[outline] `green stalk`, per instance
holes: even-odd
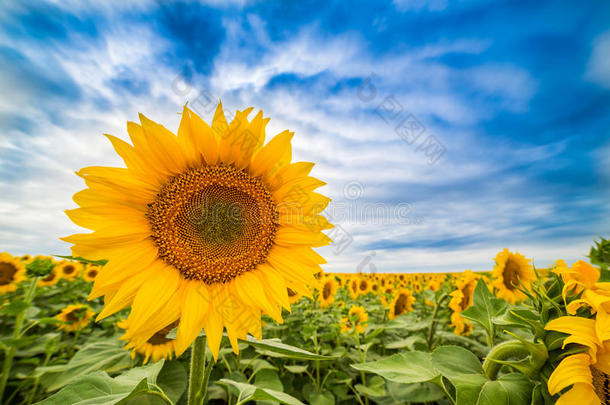
[[[26,306],[16,317],[15,328],[12,337],[16,341],[20,336],[25,318],[25,312],[32,302],[38,281],[39,281],[39,277],[34,277],[31,284],[26,292],[25,298]],[[2,369],[2,374],[0,380],[0,403],[3,397],[6,386],[15,354],[16,350],[15,346],[10,346],[5,352],[6,357],[5,358]]]
[[[209,373],[206,369],[206,340],[204,336],[198,336],[195,340],[191,347],[190,375],[189,376],[188,401],[188,405],[202,405],[207,391],[207,383],[209,380]]]
[[[497,345],[490,351],[483,364],[483,368],[486,376],[492,380],[496,379],[499,371],[503,365],[507,365],[516,369],[526,376],[533,378],[539,376],[539,371],[545,363],[548,358],[548,353],[544,345],[529,342],[522,340],[514,340],[501,343]]]
[[[427,345],[429,350],[432,350],[432,341],[436,328],[437,321],[436,318],[441,305],[448,296],[447,294],[442,294],[438,300],[436,300],[432,315],[432,319],[431,319],[428,331],[427,338]]]
[[[364,363],[365,361],[366,354],[362,352],[360,341],[359,332],[355,329],[357,344],[359,354],[360,362],[360,363]],[[365,387],[366,385],[366,377],[365,372],[361,370],[360,372],[362,383]],[[364,395],[365,403],[367,405],[369,404],[369,400],[367,395]]]

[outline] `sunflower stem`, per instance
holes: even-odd
[[[38,281],[40,277],[34,277],[25,295],[25,305],[21,312],[16,316],[15,327],[12,338],[15,340],[19,339],[25,318],[25,312],[32,302]],[[16,346],[12,345],[5,352],[5,357],[2,369],[2,374],[0,380],[0,403],[2,400],[12,365],[16,350]]]
[[[191,354],[188,397],[188,405],[202,405],[207,392],[207,384],[209,380],[209,373],[206,367],[206,341],[205,336],[198,336],[195,340],[191,347]]]
[[[449,295],[443,293],[440,297],[436,300],[428,330],[427,339],[427,345],[429,350],[432,350],[433,339],[435,334],[437,321],[436,318],[441,305]]]

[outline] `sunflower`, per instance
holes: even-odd
[[[162,359],[172,359],[175,353],[175,339],[168,338],[167,336],[173,329],[177,327],[179,322],[176,321],[152,335],[153,336],[146,340],[129,340],[127,333],[118,339],[127,340],[127,344],[123,347],[128,350],[131,349],[131,357],[135,359],[135,355],[138,354],[144,357],[143,364],[146,364],[151,358],[154,363]],[[123,329],[129,329],[129,323],[126,319],[117,323],[117,325]]]
[[[346,333],[351,331],[355,331],[359,334],[364,333],[368,324],[368,314],[363,306],[352,306],[348,313],[348,317],[341,318],[341,333]]]
[[[55,285],[58,281],[60,278],[57,271],[57,270],[56,266],[48,275],[38,281],[38,286],[42,287],[47,286]]]
[[[587,348],[587,352],[570,355],[564,358],[555,369],[549,378],[547,384],[550,395],[554,395],[568,387],[573,386],[568,391],[562,394],[556,403],[557,405],[586,404],[601,404],[600,397],[604,400],[603,404],[608,403],[607,383],[610,379],[610,335],[605,327],[610,320],[610,315],[602,310],[597,313],[596,319],[591,319],[574,316],[565,316],[554,319],[545,325],[545,329],[562,332],[571,335],[564,340],[563,348],[569,344],[578,344]]]
[[[63,279],[71,280],[75,278],[75,277],[79,275],[79,268],[81,264],[76,262],[64,260],[56,264],[55,270],[58,274],[60,278],[65,278]]]
[[[260,112],[249,122],[248,117],[253,108],[238,112],[229,125],[219,103],[210,127],[185,105],[177,135],[140,114],[140,125],[129,121],[127,128],[133,146],[113,136],[107,136],[127,168],[87,167],[77,172],[89,187],[73,196],[80,208],[66,211],[73,222],[95,232],[70,236],[62,239],[73,244],[72,255],[94,260],[108,260],[96,278],[90,298],[105,296],[105,306],[98,319],[104,318],[130,305],[128,337],[148,340],[158,331],[179,320],[175,346],[177,355],[183,353],[204,328],[210,351],[216,359],[225,327],[234,352],[238,352],[237,340],[250,334],[261,339],[261,313],[267,314],[282,323],[281,307],[290,309],[287,288],[309,296],[308,286],[316,284],[315,274],[319,273],[324,260],[312,248],[329,244],[330,240],[322,231],[332,227],[320,213],[331,200],[313,191],[326,183],[309,176],[313,163],[302,162],[290,163],[292,132],[283,131],[264,145],[265,129],[269,119]]]
[[[451,299],[449,303],[449,308],[453,310],[451,317],[451,324],[454,328],[454,333],[458,335],[468,335],[472,329],[472,324],[462,317],[461,312],[472,306],[474,292],[479,276],[474,273],[470,270],[466,270],[463,274],[460,275],[456,281],[456,290],[450,293]]]
[[[17,290],[17,284],[25,279],[25,268],[21,260],[12,256],[9,253],[3,252],[0,255],[0,293],[11,292]]]
[[[366,278],[362,277],[358,279],[358,294],[360,295],[364,295],[368,294],[371,290],[371,281]]]
[[[319,295],[320,305],[323,309],[333,304],[335,295],[337,290],[337,286],[334,277],[326,277],[322,282],[322,284]]]
[[[87,281],[92,282],[90,281],[94,281],[101,268],[101,266],[99,265],[90,263],[85,266],[85,269],[83,274],[83,278]]]
[[[395,319],[395,318],[412,310],[415,299],[412,294],[408,289],[400,289],[398,293],[394,299],[390,304],[388,316],[389,320]]]
[[[505,249],[498,253],[494,260],[496,264],[492,272],[493,280],[492,284],[497,290],[497,296],[513,304],[527,297],[519,289],[522,283],[527,289],[535,278],[535,274],[529,260],[519,253],[513,253]]]
[[[95,313],[87,306],[82,304],[77,304],[75,305],[69,305],[62,310],[60,314],[56,315],[56,319],[62,322],[58,328],[69,332],[70,331],[80,330],[87,326]]]
[[[348,288],[350,295],[353,299],[357,299],[357,298],[359,294],[359,281],[357,278],[353,278],[349,281]]]

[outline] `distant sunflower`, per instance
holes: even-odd
[[[492,284],[497,290],[497,296],[513,304],[527,297],[519,289],[522,283],[527,289],[535,278],[535,274],[529,260],[517,252],[513,253],[505,249],[498,253],[495,259],[496,264],[492,272],[492,276],[494,280]]]
[[[397,294],[393,301],[390,303],[388,317],[389,319],[393,319],[412,310],[415,299],[410,291],[406,289],[401,289]]]
[[[348,284],[348,288],[350,295],[353,299],[357,299],[357,298],[359,294],[359,280],[356,278],[352,278]]]
[[[83,278],[87,281],[94,281],[101,268],[101,266],[96,264],[86,264],[85,269],[83,274]]]
[[[25,267],[22,261],[5,252],[0,253],[0,293],[12,292],[16,290],[19,282],[25,280]]]
[[[363,295],[364,295],[368,294],[371,290],[371,281],[366,278],[360,278],[358,281],[358,294]]]
[[[474,292],[479,276],[470,270],[467,270],[457,278],[455,285],[456,289],[450,293],[451,299],[449,303],[449,308],[453,310],[451,317],[451,324],[454,328],[454,333],[458,335],[468,335],[472,329],[472,324],[463,317],[461,313],[472,305]]]
[[[56,264],[55,270],[58,274],[60,278],[71,280],[78,276],[80,272],[80,267],[83,267],[80,263],[72,261],[68,261],[64,260]]]
[[[335,294],[337,290],[337,286],[334,277],[326,277],[322,282],[321,288],[319,293],[320,307],[325,308],[333,304]]]
[[[354,331],[359,334],[364,333],[368,324],[368,314],[363,306],[352,306],[349,311],[347,317],[342,318],[341,323],[341,333],[346,333]]]
[[[62,239],[73,244],[72,255],[94,260],[108,259],[96,278],[90,299],[105,295],[105,306],[98,319],[104,318],[130,305],[128,339],[148,340],[158,331],[179,320],[175,349],[177,355],[183,353],[204,328],[209,348],[216,359],[225,327],[234,352],[238,352],[237,340],[249,334],[261,339],[261,313],[267,314],[282,323],[282,307],[289,309],[288,288],[307,296],[325,260],[311,248],[329,244],[330,240],[322,231],[332,227],[321,214],[330,199],[313,191],[326,183],[308,175],[315,164],[304,162],[292,163],[291,141],[293,133],[285,130],[265,144],[265,128],[269,120],[260,112],[249,122],[248,117],[253,108],[238,112],[229,125],[219,103],[210,126],[185,105],[177,135],[140,114],[140,124],[129,122],[126,128],[134,146],[108,134],[116,151],[124,160],[126,168],[88,167],[78,171],[88,188],[74,195],[74,200],[81,208],[66,211],[72,221],[95,232],[70,236]]]
[[[62,310],[60,314],[56,315],[57,320],[62,321],[58,328],[67,331],[74,331],[82,329],[87,326],[93,317],[94,313],[88,306],[80,304],[69,305]]]
[[[57,269],[55,267],[48,275],[38,281],[38,286],[42,287],[54,285],[57,283],[60,278],[58,275]]]
[[[146,364],[151,358],[154,363],[162,359],[172,359],[175,353],[175,339],[168,338],[167,336],[173,329],[177,327],[179,322],[176,321],[154,334],[148,340],[139,340],[135,339],[130,341],[127,334],[119,339],[128,341],[124,348],[128,350],[131,349],[131,357],[135,358],[136,353],[144,357],[143,364]],[[116,324],[123,329],[129,329],[129,323],[126,319]]]

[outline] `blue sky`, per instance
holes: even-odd
[[[518,250],[542,267],[559,258],[573,261],[583,258],[595,236],[610,234],[610,3],[605,1],[575,2],[402,0],[382,2],[147,2],[35,2],[26,6],[17,1],[4,3],[0,13],[0,235],[0,249],[15,253],[67,254],[68,246],[56,238],[79,231],[62,212],[74,206],[70,196],[84,186],[73,171],[88,165],[120,165],[103,133],[126,138],[125,123],[141,112],[175,131],[184,101],[209,121],[212,103],[220,98],[230,112],[251,105],[271,117],[268,131],[295,130],[294,159],[318,162],[313,174],[329,183],[322,191],[334,198],[328,213],[338,226],[333,235],[341,243],[324,249],[328,271],[451,271],[491,269],[495,253],[505,247]]]

